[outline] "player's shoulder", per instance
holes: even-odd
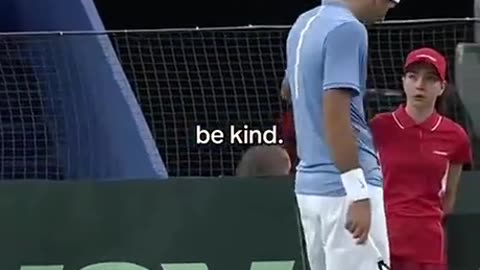
[[[306,11],[299,15],[293,24],[289,31],[289,36],[293,33],[297,34],[301,32],[309,23],[309,21],[313,18],[315,18],[315,16],[318,12],[318,7]]]
[[[333,21],[330,19],[332,19],[336,16],[329,16],[327,13],[327,16],[317,16],[320,15],[320,11],[322,10],[322,6],[318,6],[304,12],[299,15],[294,23],[295,26],[295,24],[304,23],[313,18],[317,18],[320,17],[328,21]]]
[[[355,35],[356,33],[364,35],[368,35],[368,32],[364,24],[359,21],[351,12],[346,12],[344,9],[332,8],[325,6],[320,5],[304,12],[300,14],[294,24],[305,24],[305,22],[315,18],[315,22],[321,25],[323,29],[330,33],[334,32],[338,33],[348,31],[350,35]]]
[[[338,46],[341,44],[337,44],[340,42],[344,45],[348,45],[341,42],[347,42],[351,45],[355,44],[357,46],[364,48],[365,52],[368,45],[368,33],[364,25],[356,21],[352,20],[346,20],[332,23],[326,34],[326,40],[332,40],[332,46]]]
[[[327,39],[340,40],[347,40],[352,42],[349,44],[356,44],[365,48],[368,43],[368,33],[364,25],[357,20],[346,19],[348,20],[343,20],[339,21],[333,25],[327,35]]]
[[[308,10],[300,14],[297,18],[296,22],[300,21],[301,20],[306,18],[310,18],[314,16],[316,12],[317,7],[312,9]]]
[[[331,29],[334,30],[343,29],[347,29],[353,31],[357,31],[362,33],[366,33],[368,32],[365,25],[356,18],[352,16],[339,16],[341,17],[331,18],[331,24],[335,26]]]

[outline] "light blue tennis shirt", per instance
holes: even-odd
[[[325,91],[336,88],[345,88],[350,89],[353,96],[350,112],[353,127],[356,133],[359,150],[359,160],[366,177],[367,183],[376,186],[382,186],[382,176],[372,138],[363,107],[363,97],[366,90],[367,68],[368,34],[366,29],[340,0],[324,0],[322,5],[306,12],[299,17],[290,31],[287,41],[287,68],[286,72],[291,91],[297,143],[297,149],[300,160],[297,170],[295,190],[297,194],[308,194],[324,196],[345,196],[345,191],[341,182],[340,173],[332,160],[329,148],[325,140],[322,102]]]

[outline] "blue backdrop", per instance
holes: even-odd
[[[103,34],[47,34],[43,33],[0,37],[10,43],[18,43],[19,49],[8,53],[8,57],[30,67],[22,69],[16,69],[18,73],[28,73],[24,79],[29,81],[28,91],[32,100],[38,99],[38,104],[31,106],[42,106],[43,110],[35,111],[37,122],[30,125],[33,133],[48,133],[50,143],[45,153],[35,153],[33,158],[37,166],[31,170],[60,170],[62,175],[51,178],[80,179],[92,178],[97,180],[143,178],[167,178],[167,172],[145,120],[107,35]],[[92,0],[2,0],[0,4],[0,31],[86,31],[91,30],[103,32],[104,28]],[[57,168],[41,168],[37,159],[53,155]],[[35,136],[29,139],[30,148],[35,148]],[[23,130],[27,124],[23,120],[22,125]]]

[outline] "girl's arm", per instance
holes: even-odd
[[[461,176],[463,164],[451,164],[449,167],[448,172],[445,191],[443,203],[443,209],[445,214],[448,215],[452,213],[454,209],[458,187]]]

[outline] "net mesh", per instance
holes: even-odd
[[[27,50],[25,45],[35,43],[46,49],[51,48],[48,38],[44,37],[31,38],[18,36],[2,36],[0,40],[0,144],[0,179],[59,179],[63,178],[61,167],[55,151],[55,143],[61,139],[49,132],[48,120],[54,116],[47,111],[47,104],[56,100],[42,98],[41,89],[45,89],[47,85],[37,75],[32,66],[32,62],[43,60],[43,71],[47,74],[55,71],[46,59],[42,57],[42,52],[37,52],[31,47]]]
[[[236,160],[244,147],[230,144],[200,147],[195,142],[195,126],[199,125],[206,129],[227,129],[229,125],[242,126],[247,123],[251,128],[263,129],[272,126],[281,109],[277,88],[281,79],[284,62],[283,57],[283,41],[287,35],[285,29],[249,31],[203,31],[134,33],[112,36],[119,54],[125,71],[136,91],[138,99],[167,165],[170,175],[208,175],[230,174]]]
[[[245,124],[253,128],[266,129],[274,125],[286,107],[279,97],[279,85],[283,77],[285,62],[284,44],[288,33],[289,27],[254,27],[204,30],[181,29],[149,32],[134,32],[111,35],[113,42],[123,66],[140,102],[171,176],[212,176],[233,174],[236,163],[247,146],[230,144],[201,146],[195,144],[195,126],[200,125],[207,129],[224,129],[229,125],[241,126]],[[402,61],[408,52],[416,47],[427,46],[436,48],[453,60],[457,43],[472,40],[475,21],[465,20],[450,20],[443,21],[428,20],[424,21],[391,22],[374,25],[369,28],[370,40],[368,87],[369,91],[367,109],[369,116],[393,109],[403,101],[400,84]]]
[[[195,141],[195,127],[199,125],[206,129],[227,129],[231,124],[240,127],[246,124],[251,128],[263,130],[272,127],[288,106],[280,99],[278,89],[284,73],[285,61],[284,43],[288,33],[289,27],[244,27],[203,30],[182,29],[109,33],[113,45],[139,102],[171,176],[212,176],[233,174],[237,162],[247,146],[230,144],[198,146]],[[73,43],[71,35],[0,35],[0,179],[63,179],[66,166],[77,166],[72,160],[61,160],[58,146],[66,139],[60,126],[69,126],[68,132],[76,132],[78,139],[89,140],[80,134],[90,134],[75,124],[82,113],[62,100],[76,91],[84,91],[86,86],[81,82],[81,69],[76,65],[79,60],[68,53],[70,47],[96,34],[83,34]],[[392,109],[401,102],[400,81],[402,60],[408,51],[420,46],[432,46],[446,54],[453,61],[456,43],[473,40],[474,21],[464,20],[433,21],[384,23],[370,27],[369,91],[367,109],[369,115]],[[90,87],[101,89],[103,85],[100,81]],[[90,165],[96,161],[90,154],[87,158]],[[84,49],[82,57],[92,57]],[[85,118],[87,127],[94,123]],[[95,146],[78,144],[80,148]]]
[[[121,153],[133,145],[138,137],[130,130],[137,128],[139,133],[145,132],[140,125],[131,126],[134,122],[124,115],[135,113],[135,108],[128,110],[122,101],[129,102],[128,96],[120,96],[129,82],[114,72],[121,70],[113,50],[102,50],[111,44],[107,34],[86,33],[80,34],[70,33],[63,35],[51,32],[43,33],[13,33],[0,35],[0,180],[25,179],[48,179],[52,180],[73,179],[94,179],[101,180],[134,173],[138,174],[142,167],[135,172],[126,168],[118,169],[135,155],[142,155],[133,153],[124,159]],[[122,128],[124,134],[114,131],[118,127]],[[122,141],[132,142],[128,147]],[[135,103],[135,97],[131,94],[131,100]],[[142,136],[142,140],[148,140],[148,136]],[[124,121],[116,124],[117,118]]]
[[[432,47],[446,55],[450,64],[449,69],[449,81],[453,83],[455,53],[456,45],[460,42],[472,41],[474,37],[474,33],[475,21],[452,21],[424,20],[422,21],[409,21],[390,23],[377,24],[369,29],[369,62],[368,87],[375,90],[368,100],[368,107],[369,115],[371,116],[379,112],[389,111],[403,101],[401,82],[402,66],[405,58],[410,51],[420,47]]]

